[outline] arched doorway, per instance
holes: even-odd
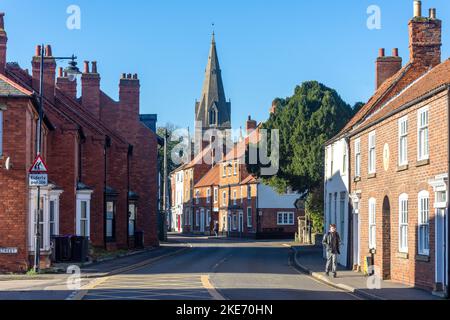
[[[391,279],[391,210],[390,201],[387,195],[383,200],[382,217],[382,240],[383,246],[382,251],[383,261],[382,266],[382,270],[383,280],[387,280]]]

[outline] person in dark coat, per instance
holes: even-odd
[[[214,226],[214,232],[216,237],[220,236],[219,235],[219,225],[218,221],[215,221]]]
[[[333,274],[334,278],[337,278],[337,264],[338,256],[340,255],[340,251],[341,241],[339,233],[337,231],[336,225],[330,225],[330,230],[325,236],[323,240],[323,244],[326,250],[327,254],[326,275],[329,276],[331,270]]]

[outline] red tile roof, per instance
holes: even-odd
[[[362,121],[361,126],[365,127],[386,116],[397,109],[411,102],[424,96],[438,88],[450,85],[450,60],[447,60],[430,70],[407,87],[399,94],[388,101],[379,109],[375,112],[363,122]]]
[[[221,166],[217,165],[207,172],[207,173],[195,186],[195,188],[206,187],[211,186],[215,186],[219,185],[220,177],[220,167]]]
[[[398,95],[413,82],[427,72],[428,69],[417,64],[409,63],[403,67],[403,68],[390,78],[388,79],[380,86],[369,100],[361,109],[346,125],[335,138],[340,136],[350,131],[365,122],[368,117],[382,107],[394,97]]]

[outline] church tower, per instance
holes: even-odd
[[[207,65],[205,73],[205,78],[201,95],[200,101],[197,101],[195,107],[195,119],[196,123],[195,127],[196,131],[196,140],[201,139],[204,135],[205,131],[210,130],[216,131],[217,130],[221,131],[224,135],[224,139],[228,139],[225,136],[226,130],[231,130],[231,102],[227,102],[224,89],[216,46],[215,37],[213,32],[210,51]],[[203,146],[209,142],[207,141],[201,144]]]

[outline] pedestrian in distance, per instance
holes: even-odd
[[[326,275],[329,276],[331,271],[333,273],[333,277],[337,279],[337,265],[338,257],[340,253],[341,240],[335,224],[331,224],[329,232],[325,236],[323,240],[323,244],[326,250],[327,256],[326,271]]]
[[[219,224],[216,220],[215,222],[214,229],[215,237],[218,237],[219,235]]]

